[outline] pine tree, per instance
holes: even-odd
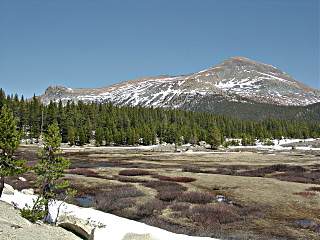
[[[68,181],[64,181],[60,183],[57,182],[58,179],[64,176],[64,170],[68,168],[70,164],[70,161],[60,156],[61,152],[60,148],[61,140],[60,131],[57,123],[48,126],[47,133],[44,134],[43,151],[39,154],[42,159],[41,162],[36,165],[36,174],[39,175],[38,179],[37,184],[41,191],[40,198],[43,203],[45,209],[44,214],[44,221],[48,221],[49,213],[49,203],[55,200],[57,196],[57,189],[69,186],[68,185]]]
[[[102,145],[104,138],[104,131],[102,127],[98,127],[95,132],[95,146],[99,147],[100,146]]]
[[[217,149],[218,146],[221,145],[221,133],[219,129],[215,123],[210,123],[209,125],[207,137],[206,142],[211,145],[211,149]]]
[[[13,158],[13,153],[16,151],[20,144],[20,138],[21,134],[17,129],[17,119],[13,115],[12,111],[8,107],[4,104],[1,110],[0,121],[0,198],[4,188],[4,184],[5,176],[10,176],[24,173],[29,169],[23,166],[26,160],[20,159],[18,160]]]

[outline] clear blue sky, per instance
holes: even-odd
[[[162,75],[179,75],[193,73],[215,65],[230,57],[241,56],[272,65],[284,71],[298,80],[316,88],[320,89],[319,66],[319,0],[120,0],[116,1],[100,0],[0,0],[0,86],[8,94],[18,94],[27,97],[42,94],[49,85],[60,85],[73,88],[100,88],[116,83],[142,77]]]

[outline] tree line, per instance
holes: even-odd
[[[150,145],[163,142],[181,144],[197,144],[202,140],[215,147],[223,143],[226,138],[243,138],[243,144],[250,145],[257,139],[263,140],[267,139],[294,138],[302,139],[320,137],[320,122],[307,122],[303,121],[271,119],[262,121],[245,121],[237,120],[231,117],[218,115],[210,113],[199,113],[175,109],[167,110],[160,108],[128,107],[116,107],[111,103],[103,104],[94,102],[86,104],[81,101],[76,103],[70,101],[64,106],[61,101],[57,103],[51,102],[47,105],[43,105],[36,96],[27,100],[17,95],[6,96],[1,88],[0,93],[0,109],[5,104],[10,108],[17,119],[17,126],[22,134],[22,138],[37,140],[48,127],[54,123],[58,124],[63,142],[72,145],[85,145],[93,140],[96,146],[109,145]]]

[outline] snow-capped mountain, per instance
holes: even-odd
[[[46,104],[51,101],[57,101],[62,100],[63,104],[70,100],[76,101],[81,100],[85,102],[96,101],[105,103],[110,102],[117,106],[135,106],[173,108],[177,108],[187,110],[196,110],[198,106],[209,105],[213,102],[244,102],[251,101],[281,105],[298,105],[302,106],[320,102],[320,91],[298,81],[282,71],[270,65],[261,63],[242,57],[232,57],[215,66],[192,74],[177,76],[170,76],[164,75],[156,77],[151,77],[141,78],[116,84],[106,87],[98,89],[74,89],[58,86],[52,86],[48,88],[44,94],[40,96],[41,101]]]

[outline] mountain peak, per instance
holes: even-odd
[[[226,101],[237,101],[244,98],[258,102],[281,105],[305,105],[320,102],[320,90],[312,88],[302,83],[275,67],[240,56],[235,56],[224,61],[213,67],[194,73],[186,75],[176,76],[161,75],[156,77],[145,77],[132,80],[97,89],[74,89],[57,86],[48,88],[45,94],[41,96],[41,100],[46,104],[52,100],[61,100],[64,102],[71,100],[77,101],[81,100],[86,102],[97,101],[104,103],[109,102],[119,106],[135,106],[173,108],[178,108],[188,110],[192,109],[196,111],[198,109],[203,108],[202,104],[210,105],[213,101],[217,102]]]

